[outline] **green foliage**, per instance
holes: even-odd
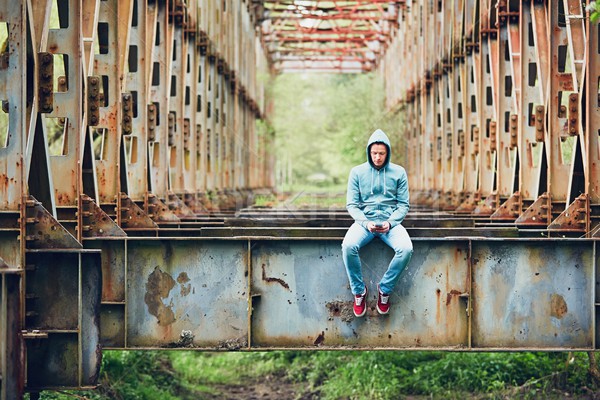
[[[600,18],[600,10],[597,10],[598,6],[596,1],[592,1],[587,5],[586,10],[590,12],[590,21],[593,23],[597,23]]]
[[[308,177],[315,174],[325,174],[328,179],[327,184],[344,185],[351,167],[366,160],[365,146],[368,138],[375,129],[380,128],[387,132],[392,141],[392,146],[402,146],[402,141],[398,134],[400,126],[395,116],[386,114],[384,104],[384,92],[381,80],[372,74],[353,75],[347,74],[316,75],[291,74],[283,74],[277,78],[272,93],[276,107],[273,122],[276,138],[277,158],[285,164],[288,159],[292,162],[294,183],[299,185],[310,183]],[[394,162],[401,162],[399,155],[403,152],[395,150],[393,158]]]
[[[214,385],[239,385],[268,376],[277,376],[292,382],[302,383],[305,392],[318,393],[321,399],[396,399],[408,396],[457,399],[476,396],[480,398],[539,398],[558,390],[577,396],[597,389],[587,372],[588,360],[586,353],[541,353],[529,352],[507,353],[483,353],[424,351],[318,351],[283,351],[240,353],[207,353],[183,351],[164,352],[136,351],[106,351],[103,358],[99,389],[92,392],[43,392],[41,398],[63,400],[84,396],[88,399],[100,400],[111,399],[196,399],[207,393],[213,395],[219,392]]]

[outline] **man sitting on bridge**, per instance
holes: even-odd
[[[382,130],[378,129],[370,136],[366,150],[368,161],[351,169],[349,177],[347,193],[347,210],[355,221],[346,234],[342,244],[343,258],[354,299],[353,309],[355,316],[360,317],[365,315],[367,307],[367,287],[363,281],[359,250],[377,236],[396,252],[378,286],[377,311],[381,314],[388,314],[390,306],[389,297],[400,275],[410,260],[413,250],[412,243],[406,230],[401,224],[409,209],[409,191],[406,171],[400,166],[390,162],[391,150],[389,138]]]

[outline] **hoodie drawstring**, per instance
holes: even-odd
[[[383,193],[386,194],[387,192],[385,183],[386,181],[386,169],[385,167],[383,168],[384,174],[383,179],[383,183],[381,183],[379,179],[379,175],[380,171],[378,171],[378,178],[377,182],[383,186]],[[374,194],[373,189],[373,180],[374,182],[373,174],[374,172],[372,167],[371,170],[371,189],[370,194],[372,195]]]

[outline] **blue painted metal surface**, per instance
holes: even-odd
[[[103,334],[103,342],[111,348],[186,348],[209,349],[336,348],[387,348],[408,349],[431,348],[460,350],[511,349],[595,349],[595,311],[591,300],[595,295],[595,240],[538,240],[526,239],[498,240],[461,238],[447,239],[415,239],[413,257],[391,298],[392,310],[389,316],[379,316],[375,310],[376,285],[392,255],[392,251],[376,239],[361,252],[365,278],[370,290],[368,314],[362,319],[352,315],[352,299],[341,256],[340,239],[297,239],[277,240],[247,237],[224,240],[138,238],[121,242],[126,256],[110,268],[125,270],[126,297],[124,303],[103,299],[102,324],[111,323],[110,335]]]

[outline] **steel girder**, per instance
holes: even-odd
[[[365,320],[352,315],[352,298],[344,271],[339,237],[317,239],[302,238],[274,240],[268,237],[255,237],[223,239],[180,239],[132,238],[122,241],[96,240],[95,246],[112,257],[103,264],[102,340],[105,347],[134,349],[177,348],[216,350],[255,350],[285,348],[335,349],[344,348],[361,349],[548,350],[567,349],[592,350],[596,348],[597,329],[593,301],[597,296],[594,276],[597,266],[596,241],[571,239],[553,241],[550,248],[546,239],[437,239],[415,238],[413,259],[403,274],[392,298],[394,310],[390,316],[379,316],[375,310],[373,298],[369,298],[369,310]],[[381,242],[375,241],[361,253],[365,281],[373,289],[386,268],[392,251]]]

